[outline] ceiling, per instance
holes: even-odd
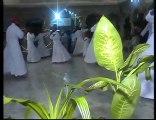
[[[59,5],[65,5],[76,6],[95,5],[115,5],[123,2],[127,0],[4,0],[3,1],[3,5],[5,6],[9,6],[24,7],[37,6],[52,5],[57,5],[57,1],[58,1]]]

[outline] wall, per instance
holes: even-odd
[[[20,17],[21,18],[21,22],[23,26],[24,26],[24,25],[26,21],[27,20],[32,17],[39,17],[45,19],[46,24],[47,28],[50,22],[50,18],[52,13],[48,7],[43,7],[27,8],[16,8],[10,7],[8,8],[4,7],[4,23],[6,24],[9,19],[12,15],[16,15]],[[84,25],[86,24],[84,23],[87,15],[91,14],[92,13],[99,13],[104,15],[108,15],[110,13],[119,11],[118,10],[118,6],[91,6],[87,7],[83,6],[81,7],[71,7],[66,9],[70,9],[68,10],[72,11],[77,14],[77,15],[81,17],[80,18],[82,22],[83,26]]]
[[[99,13],[104,15],[108,17],[111,14],[112,17],[114,13],[114,18],[113,16],[111,20],[114,24],[114,22],[119,22],[120,30],[121,34],[123,31],[122,27],[123,25],[125,16],[130,15],[133,10],[134,7],[129,5],[130,2],[127,0],[127,2],[123,2],[122,4],[118,5],[113,5],[89,6],[77,6],[71,7],[65,6],[66,8],[75,13],[80,17],[82,24],[83,28],[85,26],[85,22],[86,16],[92,13]],[[5,7],[4,5],[4,14],[3,20],[4,18],[4,30],[6,29],[9,24],[9,20],[10,16],[15,15],[19,16],[21,19],[22,26],[24,27],[25,23],[29,18],[33,17],[37,17],[41,18],[45,20],[45,24],[46,28],[49,28],[51,16],[52,13],[50,9],[53,9],[54,11],[55,7],[54,6],[50,7],[46,6],[48,7],[43,6],[43,7],[24,7],[26,8],[20,7],[17,8],[13,7]],[[147,3],[143,3],[138,6],[140,6],[139,8],[143,10],[144,10],[148,7],[151,2]],[[65,8],[63,6],[59,6],[63,9]],[[120,11],[120,8],[122,8],[122,11]]]

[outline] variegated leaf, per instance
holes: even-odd
[[[149,44],[140,44],[138,45],[137,45],[128,57],[121,68],[119,69],[123,71],[124,71],[128,69],[130,66],[131,68],[137,58],[139,54],[146,50],[148,47],[149,49]]]
[[[93,40],[94,51],[97,62],[100,66],[104,67],[109,70],[113,71],[117,71],[123,64],[124,60],[123,59],[123,51],[122,53],[123,48],[121,39],[119,34],[111,22],[104,16],[103,15],[97,25],[94,35]]]
[[[135,74],[133,74],[130,76],[125,78],[121,83],[126,86],[130,88],[128,89],[131,89],[129,93],[128,91],[126,89],[118,87],[120,88],[118,89],[113,97],[112,103],[111,105],[111,109],[112,117],[116,119],[126,119],[131,117],[135,109],[137,103],[140,96],[141,85],[139,80]],[[128,94],[126,94],[125,95],[125,91],[127,91]]]

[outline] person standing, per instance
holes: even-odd
[[[91,40],[92,34],[92,32],[88,31],[86,31],[84,37],[84,41],[83,54],[84,58],[85,57],[87,50],[88,47]]]
[[[45,45],[44,40],[44,36],[48,35],[49,33],[44,32],[46,33],[41,32],[43,33],[39,33],[36,37],[37,40],[38,38],[38,44],[37,48],[39,53],[40,53],[41,57],[46,57],[50,56],[50,51],[49,50]]]
[[[84,61],[87,63],[96,63],[96,60],[94,52],[93,41],[93,35],[91,39],[91,40],[88,46],[85,54]],[[96,32],[95,31],[97,24],[95,24],[91,29],[92,34],[94,33],[92,32]]]
[[[3,53],[4,57],[3,58],[4,62],[3,64],[4,74],[9,73],[11,73],[11,75],[20,76],[26,75],[27,71],[26,65],[24,60],[23,56],[19,42],[19,40],[23,38],[24,37],[24,33],[23,32],[19,27],[19,18],[16,16],[12,16],[11,19],[12,24],[7,28],[6,35],[6,45],[4,49],[4,55]]]
[[[152,79],[150,80],[146,80],[145,76],[145,72],[138,74],[138,76],[141,82],[141,92],[140,96],[145,98],[154,99],[154,70],[151,70],[150,72]],[[154,10],[149,10],[149,11],[145,18],[151,25],[152,26],[151,31],[152,29],[151,34],[149,38],[146,43],[150,45],[150,47],[143,52],[143,53],[139,55],[138,59],[143,56],[146,55],[154,55]],[[154,66],[154,62],[150,65],[153,66]]]
[[[73,55],[81,55],[83,52],[84,41],[83,38],[81,28],[77,26],[76,28],[76,32],[73,34],[75,34],[73,39],[74,39],[75,42],[76,40],[75,49],[74,47]]]
[[[36,47],[34,43],[36,39],[35,38],[34,32],[33,34],[31,31],[28,31],[27,36],[27,50],[28,48],[27,61],[30,62],[39,62],[41,60],[41,56],[37,48],[37,45]]]
[[[55,23],[53,26],[53,31],[50,36],[50,39],[53,40],[53,46],[52,59],[52,63],[57,63],[69,61],[71,58],[70,54],[68,52],[62,44],[60,40],[61,37],[60,36],[59,32],[57,30],[57,26]]]

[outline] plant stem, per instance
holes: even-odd
[[[120,82],[120,79],[119,81],[117,70],[115,69],[116,78],[117,82]],[[118,86],[117,84],[117,88],[118,90]]]

